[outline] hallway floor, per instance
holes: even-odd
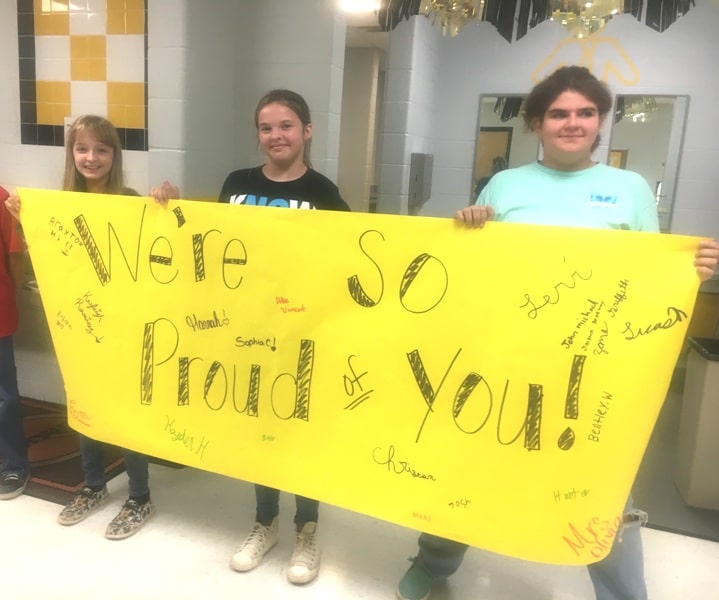
[[[152,496],[158,510],[146,527],[133,537],[120,542],[105,540],[103,532],[127,495],[127,478],[123,473],[108,484],[113,500],[83,523],[65,528],[55,522],[61,506],[26,496],[0,503],[0,534],[2,541],[3,599],[20,600],[42,598],[82,600],[94,598],[105,600],[223,600],[227,599],[296,600],[393,599],[397,582],[409,564],[407,560],[416,550],[416,532],[328,505],[321,506],[320,535],[323,546],[323,561],[318,580],[305,586],[294,586],[285,580],[285,568],[292,550],[293,497],[282,494],[280,541],[255,571],[242,574],[229,570],[229,558],[251,525],[254,507],[254,492],[251,484],[190,468],[176,469],[151,463]],[[432,600],[590,600],[594,596],[584,567],[561,567],[528,563],[471,549],[461,569],[433,592]],[[719,544],[644,528],[646,576],[650,600],[706,600],[719,597]]]

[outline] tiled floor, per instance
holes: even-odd
[[[321,506],[320,533],[323,544],[323,564],[317,581],[301,588],[287,583],[284,570],[292,548],[292,496],[282,494],[281,540],[256,570],[242,574],[229,570],[228,560],[251,523],[255,498],[251,484],[192,469],[176,469],[152,464],[151,471],[152,496],[159,512],[138,535],[120,542],[104,540],[103,532],[127,494],[127,479],[123,473],[108,484],[114,501],[86,521],[73,527],[63,527],[54,522],[61,506],[26,496],[0,503],[1,600],[51,599],[196,600],[254,599],[263,600],[327,600],[392,599],[397,581],[416,548],[416,532],[330,506]],[[580,567],[558,567],[527,563],[473,549],[468,553],[463,567],[431,596],[439,600],[585,600],[593,597],[586,570]],[[644,529],[645,559],[650,600],[709,600],[719,598],[719,544],[658,531]]]

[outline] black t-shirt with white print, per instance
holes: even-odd
[[[229,174],[224,183],[218,200],[224,203],[304,209],[336,210],[349,211],[349,207],[342,198],[336,185],[323,175],[309,168],[300,178],[289,181],[274,181],[267,178],[262,171],[262,166],[238,170]]]

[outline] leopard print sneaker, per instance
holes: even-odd
[[[82,521],[98,509],[107,502],[109,498],[109,494],[106,487],[99,491],[94,491],[88,487],[83,487],[67,505],[63,509],[57,518],[59,524],[67,526],[73,525]]]
[[[124,539],[131,536],[141,529],[144,524],[155,512],[155,507],[150,500],[142,504],[132,499],[128,499],[118,514],[107,527],[105,535],[106,539],[119,540]]]

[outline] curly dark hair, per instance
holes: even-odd
[[[613,102],[611,93],[607,85],[599,80],[585,67],[573,65],[561,67],[535,86],[526,98],[523,107],[523,116],[525,124],[528,130],[533,130],[535,121],[542,122],[549,107],[562,93],[569,90],[578,92],[597,105],[600,121],[610,112]],[[599,143],[599,135],[591,148],[595,149]]]

